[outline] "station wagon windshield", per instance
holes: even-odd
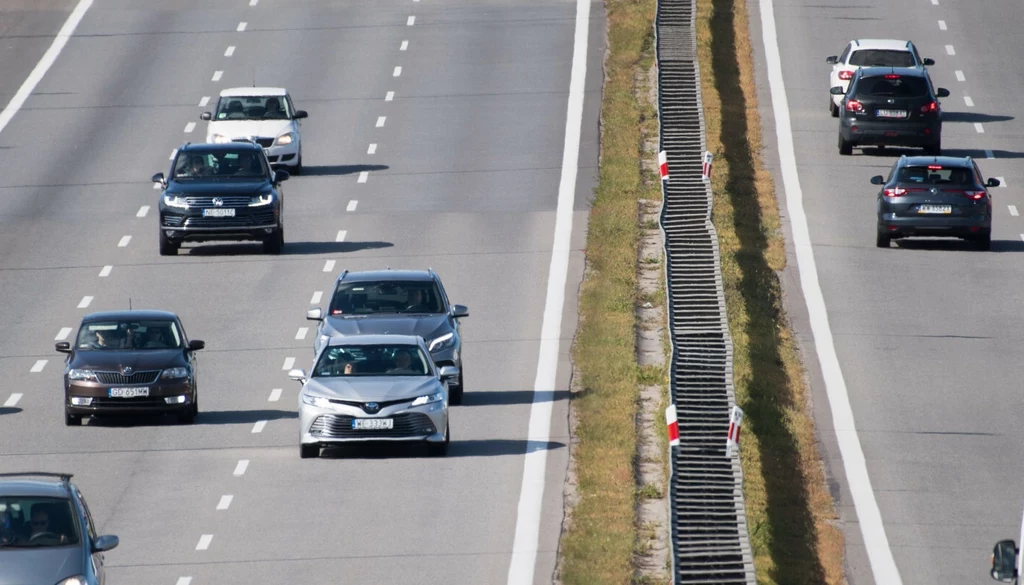
[[[86,323],[79,331],[75,347],[81,350],[112,350],[116,351],[174,349],[183,347],[181,335],[175,322],[167,320],[136,320],[132,321],[107,321]]]

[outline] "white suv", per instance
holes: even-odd
[[[875,39],[860,39],[849,42],[840,56],[828,56],[826,62],[834,65],[830,74],[829,89],[838,86],[843,88],[843,93],[847,90],[853,74],[858,68],[867,66],[924,67],[934,65],[934,60],[929,58],[922,59],[915,45],[909,40]],[[844,95],[829,95],[829,109],[833,117],[838,117],[838,107]]]

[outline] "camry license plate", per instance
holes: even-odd
[[[903,118],[907,117],[907,111],[903,110],[880,109],[876,111],[876,116],[882,118]]]
[[[203,217],[235,217],[235,209],[231,208],[208,208],[203,210]]]
[[[124,398],[147,397],[149,396],[149,387],[123,387],[119,388],[109,388],[109,397],[114,398]]]
[[[354,430],[388,430],[393,429],[393,419],[357,419],[353,419],[352,425]]]
[[[951,214],[951,206],[947,205],[921,205],[918,209],[918,214]]]

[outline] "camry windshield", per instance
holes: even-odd
[[[849,64],[857,66],[914,67],[915,61],[912,53],[905,50],[892,50],[864,49],[853,52],[849,59]]]
[[[182,348],[182,337],[175,322],[168,320],[123,320],[115,321],[89,322],[83,325],[78,334],[76,345],[79,350],[151,350]]]
[[[400,281],[340,283],[333,296],[329,310],[332,316],[411,313],[442,313],[444,309],[440,292],[433,281]]]
[[[288,107],[288,100],[281,96],[239,96],[235,97],[220,97],[216,113],[216,120],[221,121],[248,120],[281,119],[291,119],[291,113]]]
[[[222,178],[262,178],[268,174],[260,153],[251,149],[237,150],[212,149],[208,150],[193,148],[177,157],[174,167],[174,175],[176,179]]]
[[[65,499],[38,497],[0,497],[0,548],[45,548],[71,545],[79,542],[79,529],[69,500]]]
[[[313,371],[312,377],[369,376],[423,376],[430,375],[429,360],[417,345],[346,345],[344,346],[330,346],[322,352]]]
[[[973,185],[974,181],[973,174],[970,169],[962,167],[943,167],[939,165],[929,166],[906,166],[900,170],[897,180],[901,183],[906,183],[928,185]]]

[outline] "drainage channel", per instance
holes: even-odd
[[[732,368],[732,343],[727,323],[717,233],[711,221],[712,194],[710,185],[701,179],[702,159],[706,144],[695,37],[696,0],[659,0],[655,27],[661,150],[666,150],[670,179],[662,182],[661,227],[665,235],[667,287],[672,348],[670,386],[671,399],[677,410],[680,444],[671,449],[670,509],[674,584],[752,585],[756,583],[742,491],[743,479],[738,453],[726,456],[726,440],[731,407],[735,404]]]

